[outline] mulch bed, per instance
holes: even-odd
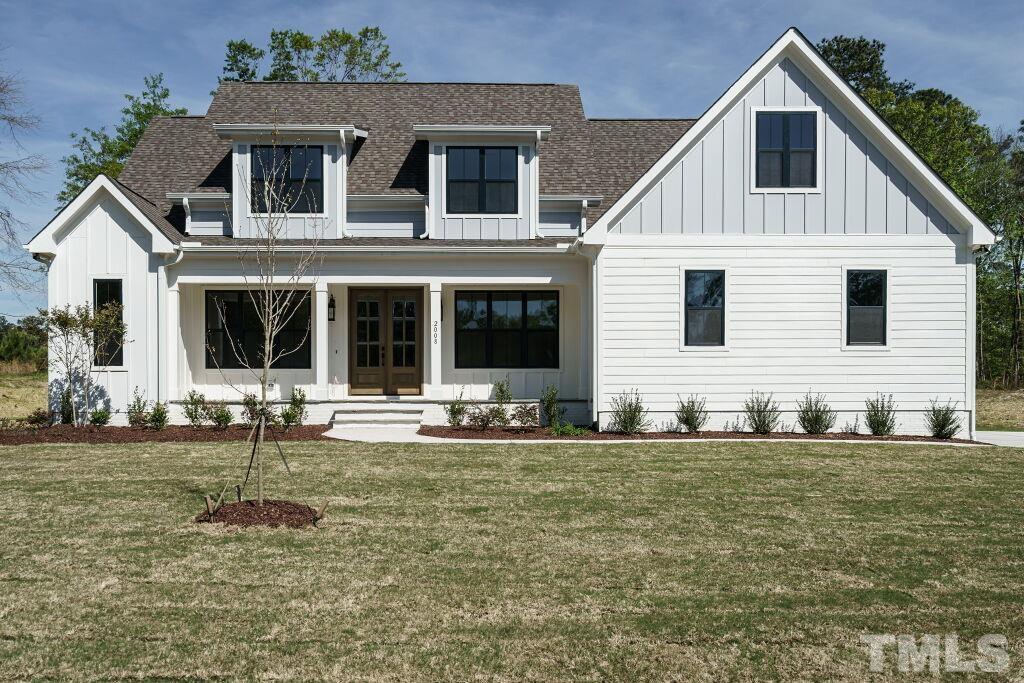
[[[663,440],[727,439],[743,440],[760,439],[848,440],[863,441],[894,441],[977,444],[982,442],[960,439],[943,440],[925,436],[911,435],[898,435],[879,437],[870,435],[832,432],[821,435],[812,435],[804,433],[776,432],[765,435],[759,435],[747,432],[705,431],[694,434],[682,432],[648,432],[632,435],[618,433],[589,431],[579,436],[555,436],[546,428],[513,429],[494,427],[483,430],[466,427],[452,427],[444,425],[423,425],[418,433],[425,436],[459,439],[497,439],[513,441],[520,440],[590,440],[594,441],[615,440],[633,440],[640,441]]]
[[[0,445],[18,445],[42,443],[131,443],[154,442],[214,442],[245,441],[249,435],[250,428],[240,425],[234,425],[224,429],[209,427],[196,428],[180,425],[172,425],[160,430],[145,428],[106,426],[102,427],[88,426],[55,425],[50,427],[35,429],[16,429],[0,430]],[[319,440],[327,429],[327,425],[303,425],[273,432],[279,441]]]
[[[304,504],[281,500],[264,500],[263,506],[259,506],[253,501],[245,501],[224,504],[214,512],[212,519],[206,510],[195,518],[196,523],[221,523],[232,526],[247,527],[257,526],[301,528],[314,525],[316,521],[316,510]]]

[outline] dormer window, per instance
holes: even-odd
[[[803,108],[795,110],[754,110],[755,147],[754,170],[754,190],[799,191],[815,191],[818,187],[819,153],[818,136],[818,118],[820,110]]]
[[[516,214],[518,210],[518,151],[516,147],[447,147],[447,214]]]
[[[268,183],[273,183],[276,206],[270,208],[275,212],[284,212],[298,214],[321,214],[325,212],[323,178],[323,146],[278,145],[274,146],[253,146],[251,157],[251,210],[255,213],[267,213]]]

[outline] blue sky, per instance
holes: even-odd
[[[662,1],[495,2],[491,0],[331,2],[262,1],[245,3],[174,0],[158,2],[68,2],[0,0],[0,68],[20,75],[28,104],[42,120],[41,128],[21,140],[28,150],[50,159],[50,171],[38,179],[43,201],[15,206],[32,234],[52,216],[62,176],[61,157],[68,152],[70,131],[116,123],[125,92],[138,92],[145,75],[163,71],[175,104],[195,113],[205,112],[223,62],[225,41],[242,37],[263,45],[271,28],[295,28],[317,34],[330,27],[381,26],[412,81],[513,81],[579,83],[588,116],[679,117],[700,115],[790,24],[798,27],[813,41],[839,33],[877,38],[888,44],[888,67],[893,76],[951,92],[981,111],[985,124],[1011,130],[1024,115],[1024,25],[1018,0],[955,2],[932,0],[886,1],[746,2],[727,0],[708,3]],[[0,292],[0,314],[15,315],[32,311],[46,301],[41,294]],[[0,159],[12,151],[0,146]]]

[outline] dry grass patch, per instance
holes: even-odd
[[[1014,665],[1024,661],[1019,597],[1024,589],[1024,511],[1022,507],[1024,451],[915,445],[831,444],[440,445],[436,446],[300,442],[288,445],[294,478],[273,471],[268,495],[313,503],[330,497],[331,507],[321,528],[236,530],[192,524],[203,494],[217,489],[244,465],[237,444],[57,445],[0,448],[0,679],[243,678],[408,680],[717,679],[865,678],[867,657],[857,638],[862,632],[960,633],[964,640],[992,632],[1008,634]]]

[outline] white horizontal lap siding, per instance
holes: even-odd
[[[616,393],[638,388],[648,409],[667,420],[680,396],[703,395],[719,420],[735,418],[751,390],[772,392],[784,411],[793,411],[806,392],[823,393],[834,409],[852,414],[862,411],[866,397],[892,393],[901,411],[922,411],[932,399],[956,401],[961,409],[974,404],[967,397],[967,269],[958,259],[955,241],[914,245],[903,238],[900,245],[874,246],[801,246],[799,237],[787,245],[636,247],[606,245],[601,254],[601,409],[604,418]],[[844,267],[884,268],[888,273],[888,344],[885,350],[843,348]],[[726,350],[681,349],[682,315],[681,271],[711,268],[727,270]],[[919,415],[905,421],[920,432]]]

